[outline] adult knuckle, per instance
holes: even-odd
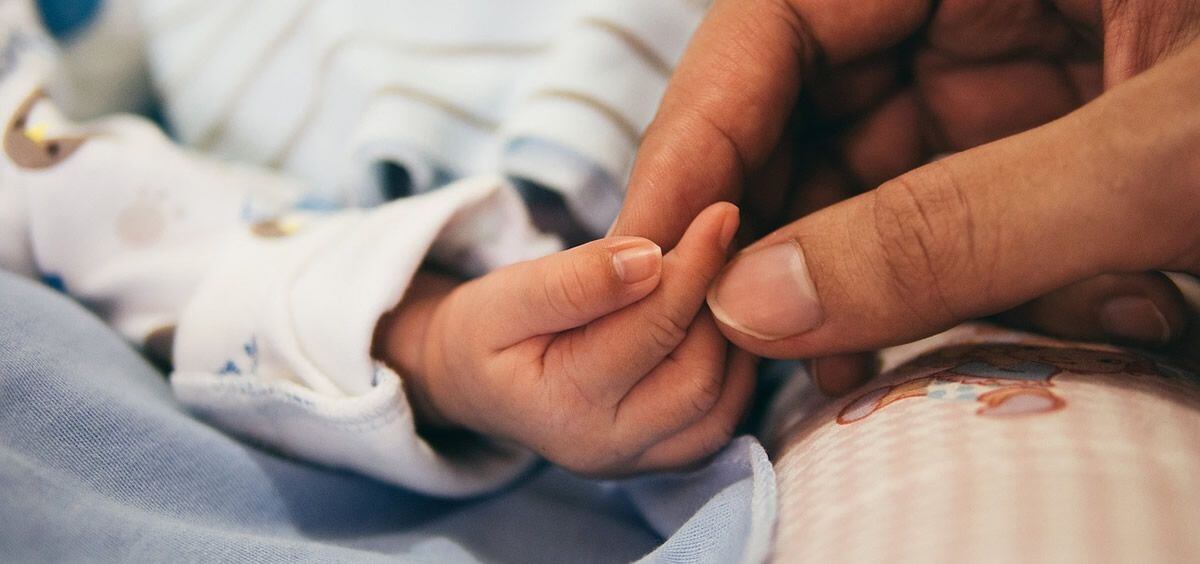
[[[1125,55],[1124,71],[1136,74],[1147,69],[1196,40],[1200,32],[1200,2],[1193,0],[1105,0],[1103,8],[1106,30],[1110,42]]]
[[[987,280],[977,272],[982,261],[976,223],[969,196],[956,181],[954,175],[936,164],[916,174],[910,173],[887,182],[874,192],[874,226],[882,252],[886,278],[905,303],[919,304],[920,308],[937,307],[943,310],[937,313],[953,317],[957,315],[955,305],[944,290],[946,283],[962,284],[974,280]]]

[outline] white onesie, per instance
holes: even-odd
[[[372,334],[380,315],[398,303],[410,279],[430,253],[471,273],[553,251],[560,243],[531,228],[520,196],[500,177],[477,177],[373,209],[332,211],[313,204],[301,184],[261,170],[208,160],[177,147],[150,122],[129,115],[80,124],[64,117],[45,92],[55,56],[26,3],[0,3],[0,122],[3,126],[3,153],[0,157],[0,266],[41,279],[80,300],[134,343],[174,333],[173,389],[183,403],[223,428],[295,456],[368,474],[382,480],[436,495],[467,495],[496,487],[523,471],[533,457],[524,451],[498,444],[448,460],[417,435],[400,376],[369,356]]]
[[[637,143],[706,4],[696,0],[540,0],[427,2],[422,0],[110,0],[98,23],[58,48],[45,37],[31,0],[0,1],[0,123],[4,128],[0,172],[0,266],[44,280],[82,302],[136,344],[174,340],[172,386],[179,400],[219,427],[286,453],[436,495],[469,495],[500,486],[532,463],[530,453],[502,444],[445,457],[418,436],[399,376],[369,356],[375,324],[402,297],[412,275],[429,256],[468,275],[559,249],[560,242],[533,229],[522,200],[504,177],[533,181],[560,194],[577,221],[594,234],[603,232],[616,213]],[[58,110],[80,117],[142,106],[145,82],[131,79],[147,66],[173,130],[185,144],[217,156],[280,169],[291,176],[214,160],[177,148],[152,122],[129,116],[79,123]],[[342,207],[376,205],[388,198],[380,171],[386,163],[406,171],[412,196],[369,210]],[[116,86],[96,75],[111,68]]]

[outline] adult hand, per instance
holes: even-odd
[[[966,319],[1008,311],[1009,318],[1061,336],[1161,344],[1179,338],[1187,319],[1179,291],[1158,270],[1200,273],[1200,35],[1200,2],[1157,0],[1130,2],[1102,0],[872,0],[850,3],[815,0],[719,0],[693,39],[642,145],[615,233],[644,235],[669,248],[690,218],[714,200],[738,200],[769,227],[802,216],[746,248],[727,268],[708,299],[725,335],[744,349],[766,356],[812,358],[862,351],[926,336]],[[867,365],[851,355],[817,362],[818,384],[834,392],[856,381]],[[931,157],[951,151],[954,155],[911,171]]]

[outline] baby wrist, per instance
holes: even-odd
[[[401,376],[403,388],[418,427],[449,428],[458,426],[445,416],[435,396],[444,383],[440,381],[446,372],[435,367],[442,362],[430,362],[438,357],[440,352],[434,342],[438,333],[431,326],[439,306],[456,282],[438,276],[421,273],[416,276],[401,304],[380,317],[372,345],[372,356],[381,361]]]

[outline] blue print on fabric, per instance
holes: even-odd
[[[243,345],[243,349],[250,358],[257,361],[258,350],[256,340],[256,338],[252,336],[250,340]]]
[[[245,364],[239,364],[238,359],[229,359],[216,371],[220,375],[229,375],[256,374],[259,362],[259,351],[256,336],[252,336],[242,346]]]
[[[58,40],[69,40],[89,25],[96,17],[102,4],[102,0],[38,0],[38,6],[44,23],[51,34]]]

